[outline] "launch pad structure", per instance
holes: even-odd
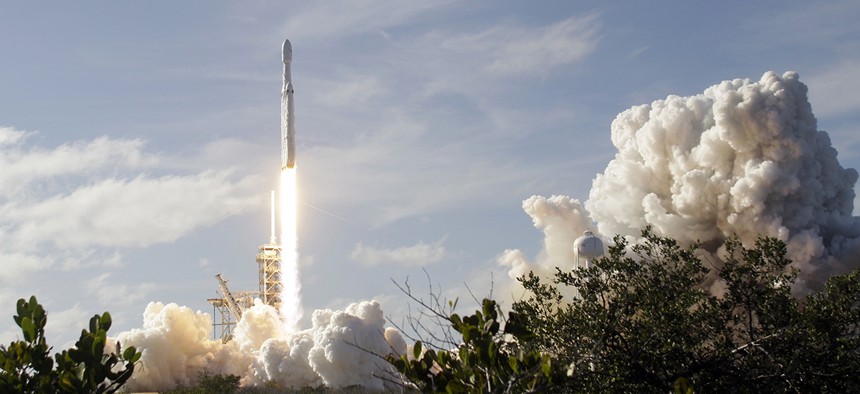
[[[207,299],[213,306],[213,338],[218,339],[225,343],[232,339],[233,331],[244,311],[254,305],[254,300],[259,299],[263,304],[271,306],[279,311],[281,300],[281,247],[277,242],[275,234],[275,193],[271,191],[271,235],[268,243],[261,245],[256,256],[256,261],[258,265],[258,291],[230,291],[226,280],[220,272],[215,276],[219,286],[216,298]]]

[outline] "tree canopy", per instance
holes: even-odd
[[[445,354],[422,352],[420,340],[415,354],[392,361],[404,376],[424,392],[522,392],[525,385],[511,391],[512,373],[486,362],[471,362],[474,351],[486,361],[507,360],[527,355],[543,368],[532,368],[530,378],[517,377],[517,382],[535,382],[544,391],[567,392],[755,392],[850,392],[860,386],[860,271],[830,278],[824,289],[799,300],[790,294],[797,272],[791,267],[784,242],[764,236],[748,249],[735,239],[728,240],[719,262],[704,260],[696,245],[682,246],[673,239],[657,236],[649,229],[642,231],[642,241],[631,245],[622,237],[616,237],[606,256],[596,260],[591,267],[570,270],[559,267],[551,281],[531,274],[519,278],[529,297],[514,303],[502,330],[496,313],[488,313],[488,307],[497,308],[494,301],[485,299],[483,309],[465,320],[452,312],[436,311],[464,338]],[[721,285],[719,295],[709,289],[716,279]],[[445,385],[429,384],[444,377]],[[477,386],[476,381],[497,382]]]
[[[108,330],[113,322],[108,312],[94,315],[89,322],[89,330],[83,329],[75,347],[55,354],[53,359],[50,354],[52,349],[47,343],[45,336],[45,326],[47,322],[47,313],[33,295],[29,300],[19,299],[17,303],[17,314],[13,317],[15,322],[22,330],[23,340],[14,341],[7,345],[0,345],[0,393],[113,393],[120,389],[131,376],[135,365],[142,355],[133,347],[128,347],[123,351],[119,342],[116,343],[116,353],[105,351]]]

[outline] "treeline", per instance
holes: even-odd
[[[411,385],[424,392],[473,393],[541,392],[576,393],[616,393],[835,392],[858,392],[860,384],[860,270],[830,278],[823,290],[799,301],[789,293],[798,272],[791,268],[784,243],[774,238],[760,238],[752,249],[744,248],[737,239],[728,241],[719,267],[713,267],[724,291],[716,296],[704,284],[711,268],[697,256],[697,245],[682,247],[673,239],[657,236],[649,228],[642,232],[643,242],[629,248],[623,237],[616,237],[606,256],[595,261],[593,266],[570,271],[558,269],[550,282],[531,274],[518,279],[530,295],[513,305],[505,320],[495,301],[485,298],[481,310],[467,317],[453,313],[454,302],[447,305],[432,297],[429,302],[413,296],[425,309],[425,313],[453,329],[454,337],[417,340],[410,355],[388,358]]]

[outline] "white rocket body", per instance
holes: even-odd
[[[285,40],[282,53],[283,59],[283,80],[281,102],[281,109],[282,169],[287,168],[294,168],[296,160],[295,155],[295,119],[293,99],[294,93],[291,80],[292,47],[289,40]]]

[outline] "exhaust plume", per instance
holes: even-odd
[[[852,216],[857,170],[842,168],[827,133],[817,129],[817,122],[807,98],[807,88],[793,71],[780,75],[767,71],[759,81],[736,79],[707,88],[702,94],[688,97],[670,96],[647,105],[636,106],[619,114],[611,124],[611,141],[618,151],[605,170],[594,179],[586,206],[588,213],[563,201],[568,197],[532,197],[523,204],[526,211],[546,234],[546,249],[534,264],[522,259],[514,265],[518,251],[507,251],[501,260],[522,272],[524,263],[538,268],[546,265],[568,267],[572,265],[572,258],[553,251],[555,240],[571,241],[571,230],[583,230],[583,221],[595,220],[599,232],[607,236],[618,234],[636,237],[641,229],[649,225],[659,234],[687,242],[700,241],[710,252],[717,252],[726,238],[737,235],[744,244],[751,245],[758,236],[772,236],[787,242],[789,255],[800,272],[794,292],[801,294],[819,286],[828,277],[853,268],[839,259],[860,246],[860,221]],[[552,209],[532,209],[533,201],[552,203]],[[567,222],[567,226],[555,226],[553,222]],[[559,266],[558,258],[568,263]]]
[[[398,331],[385,325],[382,309],[377,301],[353,303],[342,311],[318,310],[312,314],[312,328],[299,331],[288,331],[277,310],[258,301],[254,306],[246,310],[234,331],[234,339],[226,344],[209,338],[212,327],[211,315],[173,304],[149,303],[144,314],[143,327],[119,334],[116,339],[125,347],[134,346],[142,351],[140,365],[126,386],[131,391],[160,391],[183,385],[192,385],[201,373],[238,375],[243,385],[264,384],[271,381],[287,387],[315,387],[321,384],[334,388],[357,385],[373,390],[382,390],[388,387],[376,376],[388,376],[394,372],[388,364],[375,355],[402,354],[406,351],[405,342]]]

